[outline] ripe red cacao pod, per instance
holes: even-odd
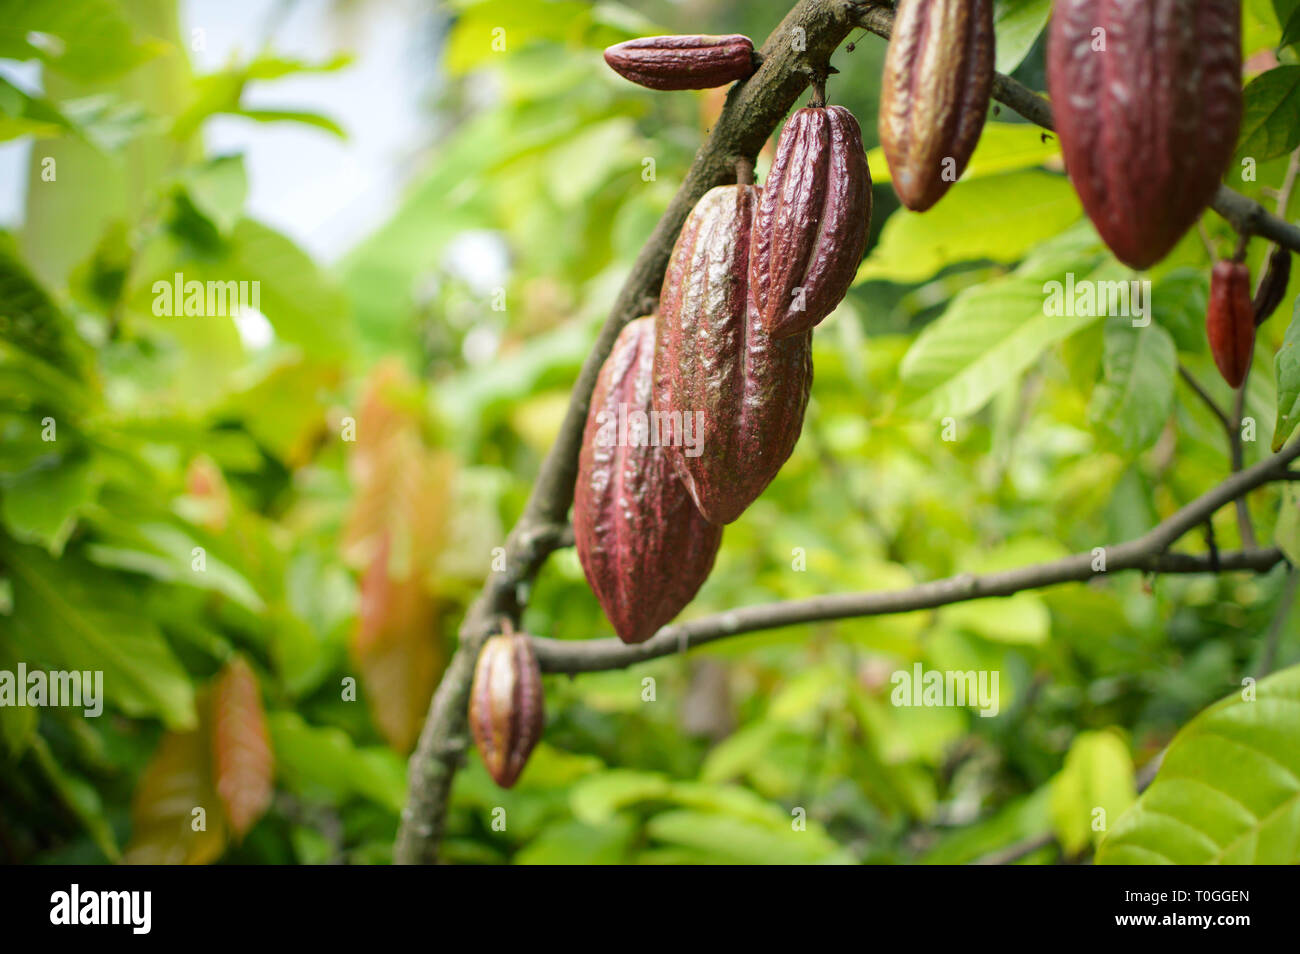
[[[469,721],[475,743],[491,776],[502,788],[511,788],[518,778],[542,732],[544,722],[543,695],[540,670],[528,634],[508,632],[490,638],[484,643],[477,660],[470,696]]]
[[[666,440],[676,439],[661,430],[652,411],[655,335],[654,318],[642,317],[623,329],[599,374],[590,407],[580,453],[573,519],[577,553],[589,582],[618,635],[625,643],[639,643],[649,638],[689,603],[709,574],[721,542],[722,527],[711,524],[700,514],[670,460]]]
[[[766,488],[792,451],[800,433],[812,380],[811,331],[778,340],[763,331],[761,317],[747,283],[753,219],[763,191],[749,184],[717,187],[702,197],[688,217],[672,253],[661,294],[655,356],[655,410],[699,422],[695,449],[678,442],[668,450],[700,512],[713,524],[732,523]]]
[[[756,68],[752,41],[747,36],[734,35],[674,35],[640,38],[623,42],[605,49],[604,56],[607,64],[623,77],[639,85],[658,90],[708,89],[751,77]]]
[[[1242,113],[1240,0],[1057,0],[1053,11],[1048,50],[1048,84],[1067,170],[1088,216],[1117,258],[1135,269],[1145,269],[1163,259],[1193,225],[1212,200],[1234,152]]]
[[[1216,364],[1225,380],[1234,388],[1240,387],[1245,378],[1253,357],[1256,332],[1255,316],[1251,298],[1250,277],[1246,264],[1228,261],[1218,261],[1213,267],[1206,326],[1210,348]]]
[[[803,108],[795,112],[786,124],[753,221],[749,262],[749,284],[764,330],[777,340],[808,331],[833,311],[850,288],[865,249],[871,210],[871,182],[858,124],[850,112],[841,106]]]
[[[899,7],[885,61],[879,117],[879,138],[890,169],[895,191],[905,206],[919,213],[932,207],[962,175],[978,143],[988,110],[994,74],[995,50],[992,0],[907,0]]]

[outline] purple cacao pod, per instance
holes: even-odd
[[[779,340],[808,331],[833,311],[850,288],[865,249],[871,210],[871,182],[858,124],[850,112],[841,106],[803,108],[795,112],[786,124],[753,221],[748,272],[750,287],[764,330]]]
[[[492,778],[503,788],[511,788],[518,778],[541,734],[544,722],[543,699],[540,670],[528,634],[509,632],[489,638],[484,644],[477,660],[470,696],[469,721],[475,743]]]
[[[607,64],[623,77],[639,85],[658,90],[704,89],[717,87],[752,76],[756,68],[752,40],[742,35],[668,35],[629,40],[607,48],[603,54]]]
[[[722,526],[711,524],[700,514],[669,458],[666,441],[678,439],[661,426],[652,406],[655,338],[655,319],[643,316],[623,329],[599,374],[589,412],[580,453],[573,519],[577,552],[587,578],[620,639],[629,644],[646,640],[690,602],[709,574],[721,542]]]
[[[1241,13],[1239,0],[1056,0],[1048,45],[1048,83],[1067,170],[1089,218],[1118,259],[1136,269],[1145,269],[1164,258],[1191,227],[1212,200],[1235,150],[1242,112]]]
[[[880,141],[890,168],[894,190],[907,208],[920,212],[931,208],[963,173],[979,140],[988,110],[994,74],[993,0],[906,0],[899,8],[885,61],[879,118]]]
[[[800,433],[812,380],[811,331],[777,341],[764,331],[756,303],[748,290],[749,248],[753,219],[763,191],[752,185],[719,186],[704,195],[689,215],[672,253],[661,294],[655,354],[655,410],[697,423],[694,449],[681,440],[669,447],[672,460],[702,515],[714,524],[732,523],[766,488],[792,451]]]

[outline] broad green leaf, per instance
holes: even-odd
[[[453,75],[460,75],[478,67],[491,65],[492,58],[512,53],[531,43],[543,40],[559,41],[580,36],[593,15],[591,5],[570,0],[552,0],[548,2],[520,3],[516,0],[486,0],[468,7],[457,19],[448,39],[445,60],[447,70]]]
[[[631,818],[614,818],[596,826],[576,820],[564,821],[546,828],[512,859],[516,865],[611,865],[625,863],[637,827]]]
[[[320,113],[303,110],[257,108],[240,107],[226,111],[230,114],[264,123],[277,122],[291,122],[316,127],[332,134],[341,139],[347,139],[347,133],[337,122]]]
[[[994,10],[996,41],[996,71],[1009,74],[1019,66],[1031,49],[1047,22],[1051,11],[1051,0],[997,0]]]
[[[268,717],[278,772],[287,785],[304,795],[316,797],[323,795],[338,803],[353,795],[362,796],[394,812],[399,812],[405,799],[406,778],[404,761],[389,749],[376,747],[360,748],[342,730],[332,727],[318,727],[307,724],[299,714],[291,712],[275,712]]]
[[[621,809],[642,801],[666,799],[671,789],[671,783],[667,777],[659,773],[645,772],[628,769],[617,769],[599,772],[581,780],[573,787],[570,799],[574,816],[585,824],[597,826],[609,823]]]
[[[1098,864],[1300,864],[1300,739],[1295,728],[1300,722],[1300,667],[1292,667],[1232,694],[1197,715],[1173,738],[1154,782],[1127,813],[1115,821],[1096,855]]]
[[[56,562],[38,548],[17,546],[0,538],[0,554],[12,580],[14,595],[13,633],[20,656],[29,660],[49,659],[63,669],[102,670],[105,698],[133,717],[157,716],[170,727],[188,729],[195,724],[194,690],[189,678],[154,622],[139,615],[137,606],[90,565],[68,556]]]
[[[1111,731],[1081,732],[1072,744],[1061,773],[1053,780],[1050,808],[1054,829],[1067,855],[1076,855],[1091,842],[1099,843],[1110,826],[1114,825],[1137,798],[1132,758],[1125,743]]]
[[[103,80],[121,74],[166,48],[160,41],[139,38],[117,4],[111,0],[61,0],[49,3],[32,2],[28,0],[0,0],[0,57],[20,59],[37,58],[51,68],[79,81]]]
[[[1080,216],[1080,205],[1066,178],[1038,171],[1025,171],[964,181],[955,186],[936,207],[921,215],[901,210],[887,220],[878,245],[860,267],[855,282],[883,279],[903,283],[924,281],[951,264],[975,260],[989,260],[1005,263],[1014,262],[1041,241],[1056,234]],[[1007,201],[1010,195],[1016,196],[1016,202]]]
[[[1004,598],[967,601],[944,608],[942,616],[945,622],[966,629],[994,642],[1027,645],[1042,645],[1050,638],[1051,616],[1041,598],[1035,593],[1023,592]],[[967,703],[974,706],[977,702],[972,700]]]
[[[89,458],[60,462],[57,466],[36,468],[4,486],[0,503],[4,522],[10,533],[21,542],[40,544],[56,557],[60,554],[83,510],[94,501],[99,485],[99,477]]]
[[[1298,299],[1283,342],[1275,358],[1275,368],[1277,399],[1277,421],[1272,441],[1272,451],[1277,452],[1286,443],[1300,421],[1300,299]]]
[[[1047,315],[1045,285],[1039,280],[1014,276],[961,292],[940,319],[925,328],[905,357],[901,369],[905,397],[911,396],[910,414],[917,417],[938,418],[970,414],[982,407],[991,397],[1031,366],[1048,348],[1099,319],[1091,315]]]
[[[792,822],[769,825],[708,812],[677,810],[660,814],[651,819],[645,829],[652,839],[672,845],[703,851],[720,863],[753,864],[852,864],[852,858],[822,831],[815,822],[808,822],[805,831],[794,830]]]
[[[1169,333],[1153,322],[1143,327],[1135,327],[1132,318],[1111,318],[1105,324],[1104,378],[1094,392],[1089,413],[1093,421],[1104,425],[1117,437],[1122,447],[1131,453],[1144,450],[1156,441],[1167,422],[1172,409],[1177,362],[1175,345]]]
[[[33,739],[32,750],[34,760],[57,797],[83,826],[97,846],[111,862],[120,861],[120,852],[112,828],[106,815],[100,792],[89,782],[60,765],[42,737],[37,736]]]
[[[1286,155],[1300,145],[1300,65],[1282,65],[1266,72],[1249,83],[1245,89],[1245,108],[1237,152],[1238,158],[1251,158],[1260,162]]]

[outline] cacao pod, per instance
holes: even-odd
[[[1253,309],[1257,328],[1271,316],[1283,300],[1290,281],[1291,269],[1291,252],[1283,246],[1276,246],[1270,255],[1264,277],[1256,291],[1253,301]]]
[[[1214,196],[1235,149],[1242,112],[1240,0],[1144,0],[1130,3],[1113,0],[1056,0],[1051,24],[1048,53],[1048,83],[1067,170],[1087,214],[1116,257],[1133,268],[1146,269],[1163,258],[1195,223]]]
[[[655,334],[653,318],[645,317],[630,323],[620,334],[599,375],[589,411],[580,454],[573,518],[577,553],[589,582],[619,637],[626,643],[641,643],[674,617],[693,597],[708,576],[722,539],[722,527],[709,524],[697,509],[669,458],[665,437],[652,411]]]
[[[607,48],[604,53],[605,61],[613,70],[632,82],[655,90],[707,89],[746,79],[753,74],[756,68],[752,41],[747,36],[733,35],[672,35],[632,39]]]
[[[1234,388],[1240,387],[1252,362],[1256,332],[1255,317],[1251,299],[1249,270],[1245,264],[1228,261],[1219,261],[1213,267],[1206,326],[1210,348],[1216,364],[1225,380]]]
[[[748,279],[764,330],[777,340],[808,331],[832,312],[846,294],[856,274],[866,243],[871,210],[871,182],[858,124],[850,112],[841,106],[803,108],[794,113],[784,128],[752,226]]]
[[[712,524],[732,523],[769,484],[792,451],[800,433],[812,379],[811,331],[778,340],[765,333],[756,303],[748,290],[749,250],[754,214],[763,190],[751,185],[717,186],[702,197],[688,217],[672,253],[662,288],[655,353],[656,411],[698,422],[698,446],[692,449],[677,441],[668,451],[699,510]]]
[[[919,213],[932,207],[962,175],[978,143],[988,110],[994,74],[995,50],[992,0],[906,0],[899,8],[885,60],[879,118],[879,137],[890,169],[894,190],[904,205]]]
[[[475,743],[490,774],[499,786],[510,789],[518,778],[542,732],[544,722],[543,699],[540,670],[527,634],[508,632],[487,639],[480,651],[471,688],[469,720]]]

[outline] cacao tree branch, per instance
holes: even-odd
[[[1164,574],[1180,574],[1245,570],[1264,572],[1286,559],[1276,547],[1197,556],[1168,551],[1186,532],[1204,523],[1223,506],[1265,483],[1288,479],[1288,465],[1300,455],[1300,441],[1274,456],[1234,475],[1165,519],[1139,538],[1104,549],[1105,570],[1094,570],[1098,554],[1086,552],[1052,562],[984,575],[965,574],[896,591],[830,594],[803,600],[756,605],[665,627],[644,643],[628,645],[615,638],[575,641],[533,637],[535,653],[543,672],[572,673],[618,669],[735,635],[799,624],[909,612],[1071,582],[1084,582],[1115,572],[1133,570]]]
[[[1239,233],[1263,237],[1300,254],[1300,228],[1277,215],[1272,214],[1261,204],[1221,184],[1210,206]],[[994,76],[993,98],[1036,125],[1054,131],[1054,123],[1050,101],[1008,76],[999,73]],[[891,37],[894,11],[878,7],[857,11],[855,19],[857,25],[885,39]]]
[[[674,241],[692,207],[708,189],[735,181],[737,156],[753,159],[808,84],[809,71],[825,73],[832,54],[853,28],[855,15],[870,5],[849,0],[800,0],[768,39],[759,54],[761,66],[749,80],[732,86],[722,113],[696,156],[685,179],[636,260],[578,376],[557,439],[544,460],[523,513],[505,543],[506,571],[492,574],[461,624],[457,649],[439,684],[408,768],[408,794],[394,850],[395,863],[436,863],[452,782],[467,743],[467,702],[475,661],[485,639],[506,619],[518,619],[524,591],[559,540],[542,529],[563,526],[573,497],[579,446],[597,374],[622,328],[644,312],[646,300],[656,300]]]

